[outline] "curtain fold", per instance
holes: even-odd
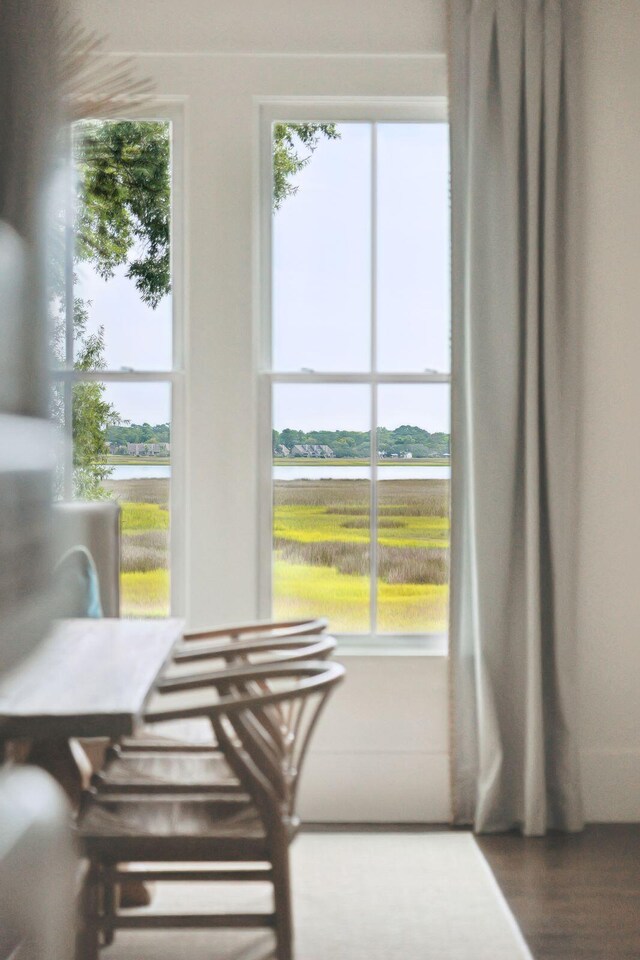
[[[576,670],[574,529],[577,443],[576,412],[579,385],[574,320],[566,305],[564,258],[566,254],[567,120],[563,10],[561,0],[450,0],[450,103],[452,166],[453,365],[456,388],[453,409],[451,672],[452,688],[454,820],[487,832],[517,827],[534,836],[551,827],[577,831],[582,825],[579,777],[574,734]]]

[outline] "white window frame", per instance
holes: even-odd
[[[254,320],[255,366],[258,376],[258,511],[259,525],[258,548],[258,608],[260,617],[269,618],[272,612],[273,565],[272,397],[274,384],[365,384],[371,387],[370,432],[371,491],[370,510],[370,570],[377,568],[377,479],[378,473],[377,440],[377,387],[382,384],[451,384],[451,373],[381,373],[376,370],[376,304],[375,287],[376,265],[376,136],[372,136],[371,323],[371,372],[275,372],[271,366],[272,336],[272,127],[275,122],[362,123],[405,122],[448,122],[447,97],[432,96],[407,98],[257,98],[255,103],[257,143],[254,194],[254,209],[257,213],[254,226]],[[388,648],[391,652],[418,647],[433,653],[447,652],[448,634],[337,634],[342,646]],[[370,622],[375,625],[377,618],[377,592],[374,586],[370,591]]]
[[[170,271],[172,287],[172,368],[168,370],[115,371],[109,370],[79,371],[73,370],[73,318],[71,314],[73,283],[73,205],[75,201],[75,177],[71,168],[70,196],[68,206],[67,232],[69,239],[65,246],[66,272],[65,364],[51,371],[51,381],[62,383],[66,431],[63,456],[63,499],[72,499],[73,453],[71,411],[73,385],[80,382],[95,381],[106,383],[168,383],[171,389],[171,455],[169,553],[170,575],[170,611],[172,616],[184,616],[186,612],[187,557],[186,544],[186,404],[187,382],[185,362],[187,354],[185,311],[185,164],[184,160],[185,126],[183,98],[160,98],[142,109],[124,106],[116,115],[105,119],[112,121],[123,120],[167,121],[171,123],[171,153]]]

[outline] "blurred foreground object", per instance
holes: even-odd
[[[52,427],[48,421],[47,328],[46,318],[48,213],[58,112],[56,84],[56,8],[53,0],[1,0],[0,5],[0,678],[33,650],[48,631],[51,605],[51,496],[53,465]],[[0,958],[18,956],[23,960],[68,960],[73,954],[74,890],[76,867],[69,826],[69,808],[60,788],[42,771],[5,764],[0,771]]]
[[[0,674],[29,652],[46,632],[49,616],[51,489],[53,462],[52,428],[48,420],[47,329],[46,317],[48,213],[57,115],[55,84],[55,11],[53,0],[2,0],[0,7]]]
[[[76,860],[68,824],[68,807],[62,791],[47,774],[33,767],[16,767],[0,772],[0,957],[10,957],[16,944],[20,944],[19,960],[70,960],[74,950]]]

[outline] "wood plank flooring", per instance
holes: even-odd
[[[536,960],[640,960],[640,824],[626,825],[590,825],[580,836],[553,835],[538,839],[509,835],[484,836],[476,838],[514,914]]]

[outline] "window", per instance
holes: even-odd
[[[328,616],[331,630],[344,636],[376,638],[431,636],[446,634],[448,612],[450,445],[450,308],[448,127],[440,103],[411,116],[337,120],[326,114],[312,122],[299,106],[289,111],[285,122],[265,114],[265,167],[261,190],[272,201],[265,205],[264,315],[266,332],[263,347],[263,461],[270,463],[269,504],[264,503],[265,531],[262,559],[264,613],[284,618],[306,615]]]
[[[180,541],[175,528],[175,481],[180,442],[173,432],[182,389],[175,281],[176,232],[173,186],[175,179],[174,122],[166,119],[89,120],[74,125],[72,133],[72,183],[67,195],[65,238],[59,264],[54,264],[52,307],[54,361],[52,412],[63,439],[55,493],[64,499],[116,499],[121,505],[121,615],[126,616],[166,616],[180,604],[179,580],[173,583]]]

